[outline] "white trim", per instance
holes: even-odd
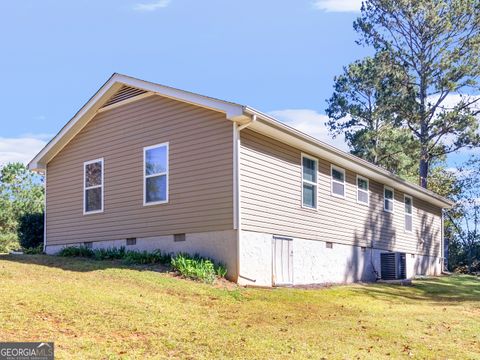
[[[338,149],[330,145],[287,125],[268,115],[250,107],[246,106],[243,112],[247,115],[257,115],[257,121],[251,127],[251,129],[274,139],[320,158],[325,159],[358,174],[360,174],[379,183],[394,187],[400,191],[411,193],[416,198],[424,200],[432,204],[442,208],[451,208],[455,203],[413,183],[409,182],[390,172],[365,160],[344,151]]]
[[[307,154],[301,152],[301,207],[305,209],[312,210],[317,210],[318,208],[318,159]],[[314,161],[315,165],[315,182],[312,182],[304,179],[303,160],[305,158]],[[303,187],[304,183],[314,186],[314,207],[311,207],[304,204],[304,192]]]
[[[35,157],[28,165],[29,169],[36,171],[44,170],[48,162],[58,154],[71,140],[78,132],[82,130],[108,100],[112,96],[124,85],[133,87],[176,100],[224,113],[227,119],[237,121],[247,121],[252,115],[259,118],[251,125],[253,130],[312,154],[319,158],[324,158],[345,168],[384,184],[392,186],[401,191],[412,193],[416,197],[443,208],[449,208],[453,207],[453,202],[419,186],[408,182],[389,172],[364,160],[340,150],[336,148],[280,122],[272,117],[250,107],[189,92],[137,79],[124,75],[115,73],[60,131]]]
[[[390,213],[394,213],[395,209],[395,193],[394,188],[384,185],[383,196],[383,206],[384,212]],[[392,202],[392,210],[390,210],[386,209],[385,204],[385,200],[388,200]],[[386,199],[385,192],[385,190],[390,190],[392,193],[392,199]]]
[[[241,105],[166,86],[149,82],[124,75],[115,73],[110,78],[97,92],[58,133],[32,160],[28,165],[29,169],[34,170],[41,170],[45,169],[46,165],[74,137],[98,112],[102,106],[112,96],[124,85],[144,90],[155,94],[209,109],[220,112],[225,113],[227,118],[231,120],[235,118],[244,116],[243,111],[244,107]]]
[[[414,208],[413,201],[413,197],[409,195],[405,194],[404,195],[404,231],[407,233],[413,233],[413,214]],[[411,202],[411,214],[407,214],[406,210],[406,206],[405,201],[406,198],[409,198]],[[407,230],[406,225],[406,216],[410,216],[412,220],[412,228],[411,230]]]
[[[332,164],[331,165],[330,177],[331,179],[331,187],[330,185],[331,191],[331,196],[339,198],[346,199],[346,184],[347,186],[346,177],[346,173],[345,169]],[[335,183],[343,185],[344,193],[343,191],[343,196],[335,193],[333,191],[333,184]],[[339,181],[333,178],[333,170],[339,171],[339,172],[343,173],[343,177],[344,181],[342,182]]]
[[[83,162],[83,215],[89,215],[96,214],[104,212],[104,158],[101,158],[93,160]],[[98,163],[99,161],[101,164],[101,184],[99,185],[91,186],[87,188],[86,185],[86,166],[90,164]],[[101,209],[92,211],[86,211],[86,191],[92,189],[96,188],[101,188]]]
[[[169,202],[169,142],[164,142],[164,143],[148,146],[143,148],[143,177],[142,175],[143,181],[143,206],[149,206],[156,205],[165,204]],[[166,147],[166,171],[161,173],[146,175],[146,151],[153,149],[159,148],[161,147]],[[163,176],[164,174],[166,177],[166,199],[161,201],[149,202],[146,201],[146,179],[152,177]]]
[[[120,101],[115,103],[108,106],[103,107],[98,110],[97,113],[99,113],[107,111],[127,104],[146,98],[151,96],[155,94],[151,92],[147,92],[142,94]]]
[[[370,203],[369,198],[370,200],[370,195],[369,184],[370,186],[369,179],[367,178],[357,174],[356,179],[357,199],[357,203],[361,205],[368,206],[369,206]],[[367,182],[367,190],[362,189],[358,187],[358,181],[359,179],[363,180]],[[362,192],[367,194],[367,201],[366,203],[359,200],[359,192]]]
[[[44,178],[44,233],[43,250],[44,254],[46,252],[47,236],[47,169],[45,169]]]

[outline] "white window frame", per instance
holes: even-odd
[[[102,213],[104,212],[104,158],[100,158],[98,159],[92,160],[84,162],[83,167],[83,214],[88,215]],[[88,187],[86,185],[86,169],[87,165],[97,163],[99,162],[101,163],[101,185],[97,185]],[[86,191],[92,189],[101,188],[102,192],[101,201],[101,209],[92,211],[86,211]]]
[[[317,210],[318,208],[318,159],[309,155],[302,153],[301,156],[301,176],[302,180],[301,187],[301,207],[305,209],[313,210]],[[314,161],[315,165],[315,178],[316,182],[312,182],[304,179],[303,159],[305,158]],[[304,205],[304,192],[303,187],[304,183],[315,186],[314,187],[314,202],[315,206],[313,207],[308,206]]]
[[[365,206],[369,206],[370,193],[369,188],[369,179],[360,175],[357,175],[356,178],[357,197],[357,203]],[[366,181],[367,185],[367,190],[366,190],[359,188],[358,184],[358,180],[360,179]],[[367,202],[363,202],[359,200],[359,192],[363,192],[367,194]]]
[[[143,149],[143,206],[149,206],[156,205],[165,204],[169,202],[169,142],[164,142],[166,143],[162,143],[145,147]],[[166,147],[166,172],[151,174],[146,176],[146,151],[153,149],[159,148],[161,147]],[[146,201],[146,179],[152,177],[160,176],[162,175],[166,175],[166,199],[161,201],[149,202]]]
[[[413,233],[413,216],[414,208],[413,201],[413,197],[409,195],[405,194],[404,195],[404,229],[406,233]],[[407,215],[411,217],[412,221],[412,228],[411,230],[407,230],[406,225],[406,221],[405,216],[407,216]],[[405,201],[406,198],[409,198],[411,202],[411,214],[407,214],[406,210],[406,206]]]
[[[394,213],[395,207],[395,192],[393,188],[388,186],[384,186],[384,191],[383,189],[384,194],[383,199],[383,204],[384,212],[390,213]],[[392,193],[392,199],[387,199],[391,201],[392,201],[392,210],[390,210],[386,209],[385,204],[386,199],[387,201],[385,194],[385,190],[390,190]]]
[[[342,168],[335,165],[331,164],[330,179],[331,177],[331,195],[335,197],[345,199],[346,197],[347,188],[346,173],[345,169]],[[333,184],[335,183],[342,184],[344,187],[344,192],[343,196],[341,195],[335,194],[333,191]],[[344,180],[343,183],[333,178],[333,172],[334,168],[337,172],[338,171],[343,173]]]

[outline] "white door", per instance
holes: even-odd
[[[293,284],[293,239],[289,238],[279,237],[273,237],[273,285],[289,285]]]

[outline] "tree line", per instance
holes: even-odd
[[[357,44],[372,49],[372,55],[354,62],[343,69],[343,73],[334,78],[334,92],[327,102],[326,112],[330,119],[326,124],[333,136],[344,136],[352,153],[419,185],[456,201],[456,207],[446,213],[446,232],[449,243],[450,267],[466,266],[470,269],[479,262],[480,238],[478,232],[478,209],[480,198],[480,160],[473,158],[454,171],[447,169],[447,156],[460,150],[478,148],[480,144],[479,123],[480,103],[480,0],[367,0],[362,3],[361,14],[352,24],[359,36]]]

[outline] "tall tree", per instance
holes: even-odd
[[[12,163],[6,165],[0,169],[0,234],[9,234],[16,233],[19,219],[26,214],[43,212],[44,200],[44,191],[42,181],[44,180],[29,170],[22,163]]]
[[[396,99],[395,113],[419,143],[419,184],[426,188],[428,175],[431,163],[437,158],[467,146],[477,146],[480,142],[478,131],[477,111],[472,107],[480,98],[472,95],[479,92],[480,60],[480,0],[365,0],[362,6],[362,15],[355,21],[354,27],[361,35],[360,43],[373,46],[376,51],[388,53],[391,67],[404,73],[398,77],[406,79],[399,84],[403,87],[402,96]]]
[[[417,143],[408,130],[400,128],[394,109],[392,99],[401,97],[402,87],[397,85],[402,83],[402,72],[394,71],[386,59],[389,53],[379,53],[373,58],[368,57],[362,60],[357,61],[344,68],[344,73],[335,78],[334,92],[331,98],[327,100],[328,106],[326,112],[330,119],[326,125],[334,136],[344,135],[352,153],[401,176],[406,176],[415,170],[416,164],[415,158],[418,151]]]
[[[456,207],[447,212],[447,216],[448,222],[452,224],[449,234],[449,263],[452,268],[462,265],[466,265],[471,272],[474,264],[480,269],[480,158],[476,157],[468,161],[462,168],[458,169],[458,189],[461,189],[455,194]]]

